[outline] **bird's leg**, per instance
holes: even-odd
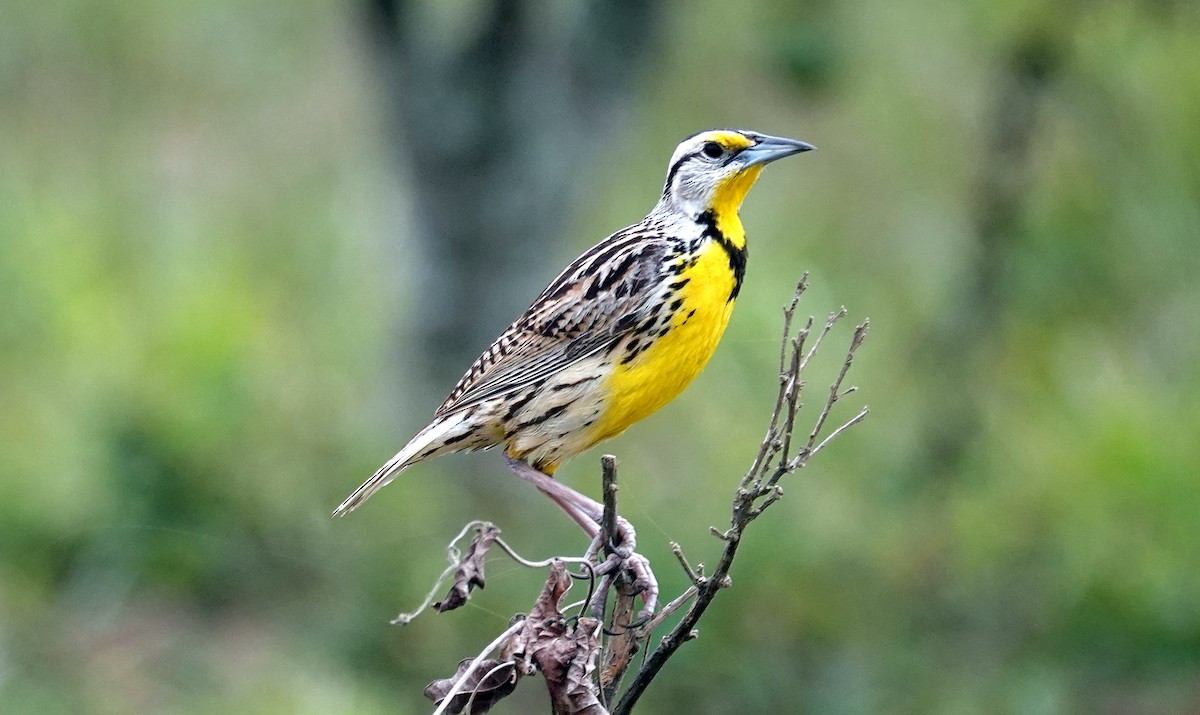
[[[505,460],[511,471],[519,477],[533,485],[553,501],[574,521],[580,526],[589,537],[594,538],[599,534],[600,516],[592,509],[585,509],[587,501],[596,506],[600,506],[583,495],[578,493],[523,461],[505,455]],[[583,500],[584,507],[580,504],[579,499]]]
[[[604,510],[603,505],[556,480],[524,461],[505,455],[506,464],[514,474],[533,485],[553,501],[577,523],[590,538],[595,539],[599,533]],[[659,590],[656,578],[650,568],[649,561],[643,556],[634,552],[636,545],[636,533],[630,522],[618,515],[615,537],[618,543],[610,545],[627,564],[641,588],[645,607],[640,615],[644,618],[652,615],[655,609]]]

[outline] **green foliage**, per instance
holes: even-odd
[[[1200,655],[1200,439],[1200,288],[1200,16],[1191,3],[818,3],[802,14],[772,0],[675,6],[621,137],[577,182],[574,229],[546,251],[556,259],[530,271],[530,297],[570,257],[650,207],[674,142],[693,130],[730,124],[813,141],[821,151],[770,168],[742,211],[752,245],[748,278],[732,325],[711,367],[682,398],[605,448],[622,457],[622,504],[669,594],[683,587],[665,544],[676,539],[694,559],[712,561],[719,549],[706,528],[725,518],[732,489],[760,439],[773,393],[779,310],[803,269],[815,284],[800,310],[822,315],[844,303],[873,326],[853,376],[873,416],[786,484],[787,497],[752,528],[726,592],[642,703],[645,712],[1182,712],[1196,709]],[[442,564],[443,543],[469,518],[491,519],[533,557],[582,547],[568,520],[547,530],[552,507],[506,473],[496,456],[452,457],[416,468],[348,520],[330,521],[328,511],[423,423],[444,386],[425,386],[404,326],[427,306],[408,287],[421,267],[360,29],[345,6],[327,3],[66,3],[16,3],[0,26],[0,501],[0,711],[28,713],[425,712],[421,688],[482,647],[545,579],[498,560],[469,608],[397,629],[386,620],[417,603]],[[1007,91],[1034,107],[1025,151],[995,143]],[[569,483],[596,493],[599,461],[585,456],[560,472]],[[836,367],[837,335],[810,379],[814,397]],[[1011,199],[994,234],[982,213],[1000,191]],[[508,713],[545,707],[530,687],[502,705]]]

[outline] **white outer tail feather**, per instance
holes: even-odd
[[[387,462],[370,478],[359,487],[334,510],[334,516],[344,516],[355,509],[390,482],[410,465],[439,455],[440,451],[420,456],[426,451],[446,438],[456,427],[460,427],[462,420],[462,413],[457,413],[435,420],[416,435],[394,456]]]

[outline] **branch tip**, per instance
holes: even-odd
[[[692,567],[683,553],[681,546],[677,542],[671,541],[670,547],[674,555],[693,585],[701,588],[708,580],[702,575],[703,565],[699,565],[700,573]]]

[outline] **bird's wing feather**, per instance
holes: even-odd
[[[655,284],[667,268],[668,240],[639,226],[623,230],[596,245],[573,262],[543,291],[533,303],[471,366],[436,413],[440,416],[514,390],[562,370],[610,345],[635,327],[648,311],[651,294],[645,287]]]

